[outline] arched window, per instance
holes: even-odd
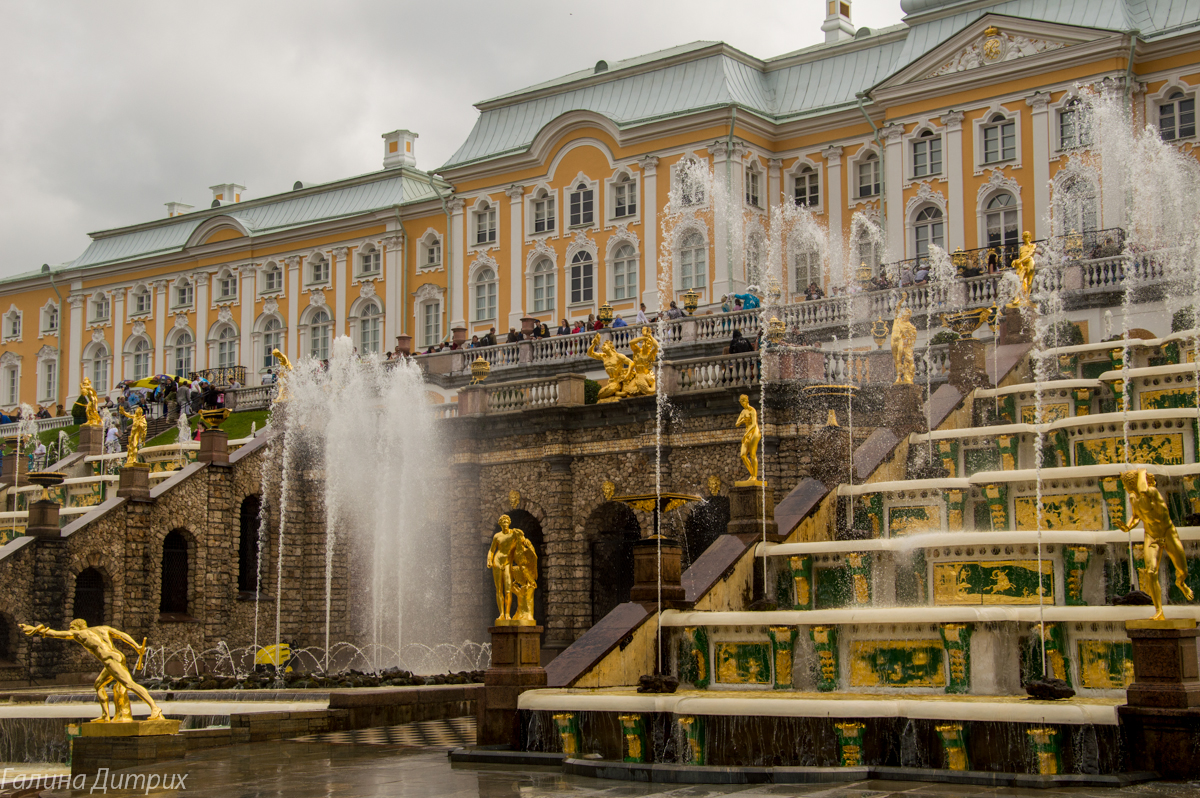
[[[637,209],[636,184],[627,173],[622,172],[612,184],[613,192],[613,218],[621,218],[636,215]]]
[[[106,393],[108,389],[108,377],[110,361],[110,352],[105,342],[94,342],[88,349],[85,355],[85,373],[91,380],[94,389],[100,394]]]
[[[680,272],[680,289],[685,291],[704,288],[707,281],[707,247],[702,235],[698,232],[692,231],[685,235],[682,241],[679,254]]]
[[[795,204],[799,206],[815,207],[819,205],[819,180],[817,172],[811,167],[806,166],[795,175],[793,188]]]
[[[1019,237],[1019,224],[1016,201],[1012,194],[1003,191],[990,199],[986,207],[985,214],[985,225],[987,240],[988,248],[1014,245],[1018,244]]]
[[[495,320],[497,316],[497,304],[498,286],[495,272],[490,268],[483,268],[477,275],[475,281],[475,321]]]
[[[329,314],[324,310],[317,310],[312,316],[310,322],[310,334],[311,338],[310,353],[313,358],[319,360],[325,360],[329,358],[331,327],[331,320]]]
[[[105,587],[102,574],[96,568],[87,568],[79,573],[75,580],[73,618],[84,620],[88,626],[99,626],[105,624]]]
[[[141,315],[150,313],[152,309],[152,294],[144,285],[134,289],[131,298],[131,315]]]
[[[591,225],[594,220],[594,191],[587,183],[580,181],[569,195],[569,223],[571,227]]]
[[[173,347],[174,375],[186,379],[193,370],[194,356],[194,340],[190,332],[183,330],[176,334]]]
[[[178,530],[172,530],[164,537],[162,555],[160,612],[166,614],[181,614],[186,615],[188,611],[189,576],[189,554],[187,538]]]
[[[281,291],[283,288],[283,273],[279,266],[273,262],[270,262],[263,271],[263,293],[272,293]]]
[[[252,493],[243,500],[240,511],[239,556],[238,591],[252,593],[257,592],[259,580],[260,513],[262,509],[261,495]]]
[[[586,251],[580,251],[573,256],[571,266],[570,304],[579,304],[593,301],[594,293],[594,264],[591,254]]]
[[[913,174],[917,178],[940,174],[942,170],[942,139],[929,130],[925,130],[912,142]]]
[[[632,245],[623,244],[616,251],[613,261],[613,298],[619,300],[637,298],[637,271],[638,265],[636,253]]]
[[[1194,137],[1196,132],[1195,111],[1195,97],[1187,97],[1180,91],[1175,91],[1169,95],[1168,100],[1159,106],[1159,129],[1161,138],[1165,141],[1172,141]]]
[[[309,284],[318,284],[329,282],[330,268],[329,261],[322,256],[318,254],[309,259]]]
[[[819,254],[815,248],[807,247],[796,250],[794,257],[794,293],[801,294],[806,292],[810,284],[814,284],[820,289],[823,283]]]
[[[238,340],[236,330],[230,325],[224,325],[218,333],[217,348],[217,368],[231,368],[238,365]]]
[[[135,343],[133,349],[133,380],[140,380],[150,376],[151,364],[151,347],[148,341],[143,338],[139,338]]]
[[[359,256],[359,266],[361,275],[369,275],[378,274],[381,269],[381,252],[373,245],[369,244],[364,246]]]
[[[359,348],[361,353],[379,353],[380,348],[382,325],[382,316],[378,305],[374,302],[367,302],[359,312]]]
[[[283,324],[276,316],[267,320],[263,328],[263,369],[274,368],[275,362],[271,351],[275,349],[283,350]]]
[[[550,259],[542,258],[535,264],[533,278],[533,309],[535,313],[548,312],[555,310],[555,297],[556,293],[555,278],[555,269]]]
[[[858,165],[858,182],[859,190],[857,195],[861,198],[879,196],[881,189],[881,177],[880,162],[878,156],[875,152],[870,152]]]
[[[914,238],[916,246],[916,257],[923,258],[929,256],[929,248],[932,243],[944,249],[944,228],[943,215],[940,209],[930,206],[920,211],[915,218],[914,229]]]
[[[428,299],[419,305],[419,315],[422,333],[422,347],[431,347],[442,340],[442,322],[441,299]]]
[[[193,304],[194,296],[194,288],[192,282],[185,277],[176,283],[174,287],[174,300],[172,307],[178,308],[189,307]]]
[[[1016,143],[1016,130],[1014,121],[1006,118],[1003,114],[996,114],[982,130],[983,142],[984,163],[992,163],[1014,159]]]

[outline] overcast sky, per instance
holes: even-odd
[[[290,189],[295,180],[321,182],[380,169],[383,132],[405,127],[421,135],[415,148],[419,168],[436,169],[462,144],[477,116],[473,103],[587,67],[602,59],[612,62],[696,40],[723,40],[759,58],[775,56],[822,41],[823,0],[760,0],[748,3],[713,0],[495,0],[491,2],[310,0],[191,0],[187,2],[119,2],[115,0],[0,0],[0,277],[70,261],[86,248],[90,232],[164,217],[164,201],[179,200],[202,208],[211,202],[210,185],[233,181],[247,186],[245,197],[259,197]],[[856,26],[882,27],[900,21],[899,0],[855,0],[853,18]]]

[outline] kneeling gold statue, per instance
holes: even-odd
[[[51,630],[43,624],[33,626],[21,623],[20,627],[27,636],[35,635],[79,642],[86,650],[102,663],[103,667],[94,685],[103,716],[92,722],[132,722],[133,718],[128,694],[131,690],[152,709],[148,720],[163,720],[162,712],[147,690],[136,682],[127,666],[125,655],[116,647],[113,638],[125,643],[138,652],[138,661],[133,670],[140,668],[146,648],[145,639],[140,645],[131,637],[122,631],[106,626],[88,627],[85,620],[75,618],[66,631]],[[110,716],[106,689],[110,682],[113,686],[113,712]]]
[[[1144,556],[1146,567],[1139,571],[1142,585],[1152,598],[1156,611],[1152,620],[1165,620],[1159,578],[1161,555],[1164,550],[1175,566],[1175,585],[1189,602],[1193,597],[1193,592],[1186,582],[1188,567],[1184,550],[1176,529],[1170,517],[1167,503],[1156,487],[1155,478],[1144,469],[1122,472],[1121,479],[1131,500],[1132,512],[1128,521],[1119,527],[1127,533],[1141,521],[1145,531]]]

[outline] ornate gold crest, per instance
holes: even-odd
[[[985,31],[985,40],[982,48],[983,60],[987,63],[993,63],[1003,59],[1005,48],[1005,43],[1000,35],[1000,31],[994,26],[990,26]]]
[[[720,493],[721,487],[721,478],[715,474],[711,474],[707,480],[707,484],[710,496],[716,496]]]
[[[615,492],[616,487],[613,482],[607,480],[602,483],[601,491],[605,501],[611,500]]]
[[[521,495],[519,491],[515,490],[511,490],[509,493],[509,500],[511,509],[516,509],[519,507],[521,500]]]

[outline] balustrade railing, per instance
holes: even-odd
[[[677,362],[668,365],[675,371],[677,388],[675,392],[681,394],[718,388],[747,387],[759,383],[761,378],[761,362],[757,351]]]
[[[65,428],[73,425],[75,422],[72,416],[68,415],[54,417],[43,419],[36,419],[37,431],[42,432],[49,430]],[[0,437],[12,436],[17,434],[19,423],[16,422],[5,424],[0,424]]]
[[[705,342],[710,341],[729,341],[735,329],[740,331],[743,337],[754,339],[759,331],[761,310],[753,309],[704,316],[694,317],[696,328],[695,337],[697,341]]]
[[[871,381],[870,368],[870,359],[867,352],[839,351],[823,351],[826,381],[831,384],[864,384]]]
[[[246,368],[242,366],[228,366],[211,368],[189,373],[189,380],[194,381],[202,378],[217,386],[228,386],[235,382],[243,386],[246,381]]]
[[[225,406],[232,411],[240,411],[264,409],[269,408],[277,392],[277,386],[273,384],[264,385],[246,388],[232,389],[225,391]]]
[[[916,351],[914,355],[915,375],[914,381],[920,385],[927,381],[932,382],[944,381],[949,378],[950,366],[949,345],[944,344],[930,346],[925,349]]]
[[[558,401],[558,381],[556,377],[542,380],[532,380],[492,386],[487,389],[487,407],[489,413],[502,413],[555,405]]]

